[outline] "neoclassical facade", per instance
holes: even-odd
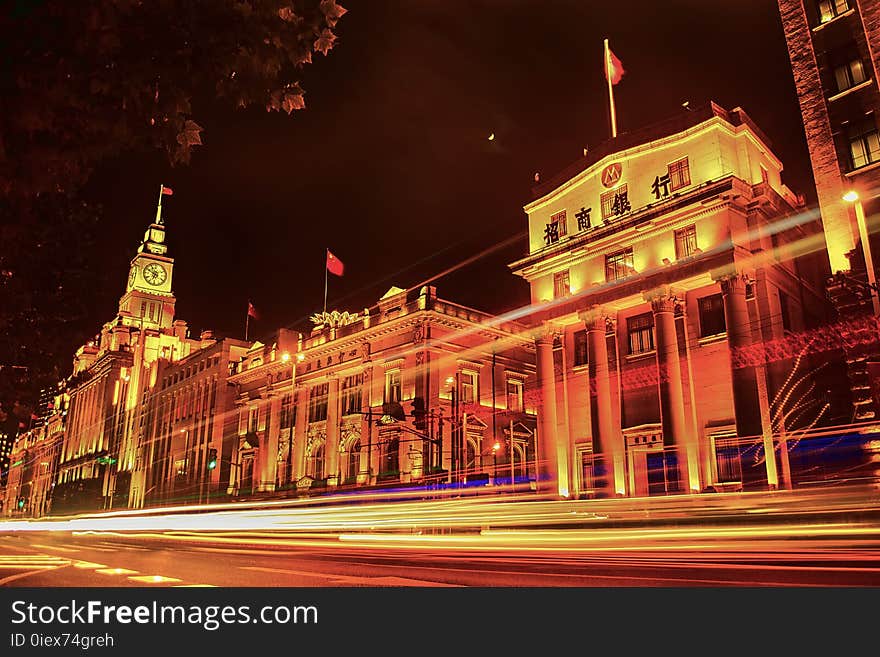
[[[820,261],[826,257],[816,218],[782,182],[782,165],[763,134],[741,108],[727,111],[714,103],[604,143],[555,178],[535,188],[535,198],[528,204],[529,254],[510,266],[531,285],[531,324],[537,331],[537,375],[542,404],[539,410],[538,443],[543,480],[560,496],[635,495],[701,491],[711,487],[787,485],[784,447],[773,443],[772,432],[818,420],[824,411],[810,396],[810,354],[786,353],[767,358],[764,346],[807,331],[826,320]],[[795,398],[808,409],[795,417],[790,411]]]
[[[142,427],[137,435],[136,458],[130,479],[129,506],[135,508],[160,504],[206,503],[225,495],[230,468],[233,441],[236,437],[237,415],[233,402],[232,388],[226,384],[231,364],[238,362],[247,351],[250,343],[230,338],[216,339],[208,332],[202,332],[200,347],[182,359],[175,361],[160,359],[156,362],[154,382],[144,400]]]
[[[52,397],[44,415],[33,427],[17,436],[12,449],[7,481],[2,497],[2,508],[6,516],[41,517],[52,512],[53,506],[52,501],[59,458],[63,441],[66,417],[69,404],[69,396],[62,383]]]
[[[315,329],[307,336],[282,328],[270,344],[255,343],[228,380],[235,387],[238,410],[238,439],[232,450],[229,494],[246,495],[290,489],[321,490],[418,483],[481,485],[514,481],[522,485],[536,477],[535,406],[529,393],[534,387],[533,345],[524,326],[437,298],[433,286],[415,290],[391,289],[378,303],[360,313],[326,313],[314,316]]]
[[[80,347],[74,357],[72,374],[66,382],[69,401],[53,496],[53,511],[127,507],[138,444],[142,441],[147,398],[156,381],[158,363],[177,361],[213,342],[209,339],[192,339],[186,322],[175,318],[175,298],[172,288],[174,260],[169,254],[160,203],[155,220],[148,226],[141,243],[131,262],[124,293],[120,300],[116,317],[105,324],[95,339]]]

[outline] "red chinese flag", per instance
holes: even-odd
[[[618,84],[625,72],[625,71],[621,62],[613,53],[609,47],[607,51],[606,74],[606,79],[610,80],[611,84],[614,85]]]
[[[248,316],[254,318],[255,320],[259,320],[259,315],[255,308],[251,302],[248,302]]]
[[[172,189],[168,187],[162,186],[162,194],[165,195],[173,195],[173,191]]]
[[[337,276],[343,276],[344,264],[335,256],[328,249],[326,257],[326,267],[329,272]]]

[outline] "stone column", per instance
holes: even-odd
[[[268,400],[267,417],[267,428],[265,432],[264,451],[261,460],[260,490],[268,492],[274,491],[276,487],[278,446],[280,427],[280,399],[277,395]]]
[[[677,463],[677,474],[673,476],[673,487],[680,492],[700,489],[695,445],[689,434],[686,421],[679,349],[675,321],[675,312],[677,300],[666,287],[643,294],[651,304],[654,320],[656,359],[658,370],[658,384],[664,443],[664,447],[674,446]]]
[[[750,320],[745,296],[746,292],[746,277],[739,273],[722,276],[719,281],[722,289],[725,321],[731,357],[732,383],[737,433],[740,438],[762,435],[761,415],[752,347],[752,337]]]
[[[536,338],[537,362],[537,381],[541,403],[538,412],[538,432],[536,445],[538,454],[537,486],[540,491],[566,497],[569,493],[568,462],[568,446],[560,437],[557,428],[557,414],[556,381],[553,354],[553,334],[546,328],[539,332]]]
[[[608,318],[605,311],[599,307],[579,313],[580,320],[584,321],[588,336],[588,358],[592,379],[592,387],[595,391],[597,428],[597,435],[593,436],[593,449],[595,485],[600,493],[607,496],[626,494],[623,435],[615,426],[612,402],[611,377],[607,345]]]
[[[327,416],[326,425],[326,443],[325,448],[326,468],[325,472],[328,487],[337,486],[339,482],[339,453],[340,421],[339,378],[334,376],[329,379]]]
[[[375,437],[373,433],[372,396],[372,365],[370,360],[364,360],[364,378],[362,388],[361,427],[361,460],[359,468],[359,473],[367,471],[363,474],[359,474],[357,480],[358,484],[371,485],[375,470],[373,464],[373,455],[375,451]]]
[[[292,481],[294,484],[305,475],[305,460],[306,432],[308,424],[309,414],[309,408],[308,404],[309,396],[309,389],[305,386],[297,386],[295,393],[296,415],[296,421],[294,429],[294,448],[292,467],[293,472]]]

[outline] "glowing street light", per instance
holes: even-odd
[[[867,277],[873,308],[874,315],[880,317],[880,298],[878,294],[875,272],[873,262],[868,236],[866,221],[863,207],[858,194],[856,190],[850,190],[842,197],[844,201],[853,204],[867,272]]]

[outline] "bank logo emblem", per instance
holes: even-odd
[[[614,187],[621,178],[622,172],[622,165],[619,163],[612,163],[603,170],[601,176],[601,181],[604,187],[609,188]]]

